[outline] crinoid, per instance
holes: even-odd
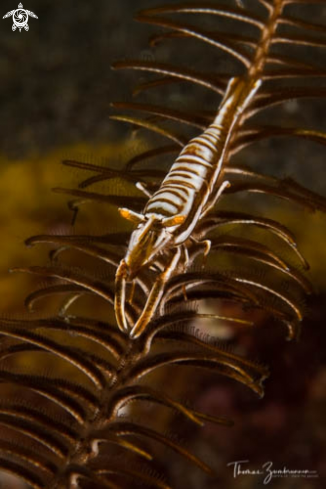
[[[30,319],[1,319],[1,377],[5,390],[0,407],[0,423],[6,427],[0,441],[0,467],[17,475],[34,488],[84,487],[110,488],[142,486],[169,488],[172,484],[160,474],[165,458],[157,445],[163,445],[209,474],[215,471],[166,430],[164,421],[170,409],[193,424],[216,423],[227,427],[233,423],[218,414],[203,413],[175,397],[171,379],[182,365],[186,373],[180,384],[189,384],[192,373],[209,371],[239,381],[261,397],[268,369],[216,344],[213,336],[219,337],[221,324],[245,328],[259,311],[286,326],[289,340],[298,337],[304,312],[304,296],[313,290],[304,270],[309,267],[289,229],[270,216],[265,202],[271,196],[286,206],[300,206],[312,211],[326,211],[325,199],[288,177],[280,178],[274,168],[281,165],[279,149],[261,141],[283,137],[326,145],[325,132],[290,125],[281,112],[283,104],[296,99],[325,97],[323,51],[326,46],[326,27],[305,16],[305,4],[315,4],[312,18],[326,1],[260,0],[248,2],[178,2],[141,11],[136,20],[160,29],[150,42],[172,61],[125,60],[114,63],[114,68],[152,74],[134,89],[140,101],[114,102],[114,107],[134,114],[111,116],[116,120],[129,123],[137,133],[149,133],[147,148],[128,159],[123,168],[65,159],[63,164],[91,174],[75,189],[54,189],[59,193],[75,197],[69,204],[76,214],[82,204],[89,204],[95,216],[100,207],[105,233],[79,232],[77,219],[74,235],[38,235],[27,239],[27,246],[51,245],[50,264],[14,269],[39,276],[48,283],[26,297],[26,306],[31,309],[50,300],[46,313],[31,315]],[[114,232],[110,225],[119,207],[123,219]],[[214,323],[206,336],[204,325],[208,319]],[[30,363],[28,371],[20,368],[21,362]],[[171,42],[177,47],[171,52],[165,46]],[[181,481],[172,480],[173,486],[183,487]],[[208,312],[208,299],[215,299]]]

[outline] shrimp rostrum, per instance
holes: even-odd
[[[140,336],[154,315],[163,295],[165,285],[175,270],[181,266],[186,269],[188,257],[186,244],[197,224],[217,202],[225,189],[230,185],[228,181],[222,181],[223,166],[230,139],[235,126],[261,84],[260,78],[250,83],[245,78],[237,77],[230,80],[224,97],[220,104],[216,117],[211,125],[199,136],[192,139],[182,150],[159,188],[149,199],[142,213],[137,213],[124,208],[119,210],[122,216],[137,225],[131,236],[126,254],[119,264],[116,274],[115,313],[119,328],[124,331],[129,331],[132,338]],[[140,271],[147,267],[151,267],[162,253],[169,257],[164,269],[157,276],[150,291],[144,308],[135,324],[128,324],[125,311],[126,293],[126,282],[135,282]],[[206,255],[209,250],[210,242],[207,240],[202,243]]]

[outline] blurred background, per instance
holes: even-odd
[[[39,250],[26,250],[23,243],[28,236],[41,233],[67,233],[72,231],[71,212],[66,205],[66,198],[52,193],[51,187],[75,187],[82,177],[76,170],[61,167],[60,161],[65,158],[73,158],[93,163],[109,161],[118,168],[147,144],[145,131],[135,134],[129,127],[110,120],[112,100],[130,100],[131,87],[144,80],[140,73],[118,73],[111,70],[111,63],[119,59],[168,60],[172,55],[175,60],[190,55],[184,50],[172,50],[170,46],[150,48],[147,42],[151,29],[132,20],[136,10],[163,3],[156,0],[97,0],[90,2],[83,0],[23,0],[24,8],[34,12],[39,19],[29,18],[29,32],[12,32],[12,17],[0,21],[0,261],[0,311],[6,314],[24,314],[24,298],[31,286],[31,278],[7,274],[11,266],[37,263]],[[174,386],[204,411],[228,416],[236,422],[230,429],[207,426],[201,432],[188,432],[189,425],[181,426],[183,440],[213,466],[219,475],[215,480],[207,479],[173,455],[164,452],[164,467],[177,488],[263,488],[261,476],[241,476],[234,479],[232,469],[226,464],[238,460],[250,460],[249,469],[260,468],[264,462],[273,461],[274,468],[286,468],[317,470],[318,479],[274,478],[268,487],[305,489],[325,486],[326,476],[326,329],[325,325],[326,299],[326,232],[325,217],[318,213],[312,214],[270,200],[267,205],[257,201],[253,206],[290,227],[297,237],[301,250],[311,265],[310,277],[316,287],[316,295],[307,303],[301,341],[289,344],[284,338],[284,331],[277,324],[265,321],[262,326],[254,330],[237,333],[237,347],[239,352],[262,361],[271,367],[271,377],[266,383],[266,395],[262,401],[230,381],[217,381],[215,377],[193,377],[191,390],[185,387],[185,376],[175,377]],[[247,150],[242,161],[252,161],[257,169],[265,168],[267,173],[296,178],[299,182],[324,195],[326,188],[324,147],[304,141],[289,142],[267,141]],[[302,125],[326,131],[326,105],[323,100],[286,103],[276,114],[285,126],[302,120]],[[170,101],[186,106],[189,100],[203,111],[218,105],[211,96],[195,97],[193,91],[177,87],[164,94]],[[309,10],[299,9],[299,14],[326,24],[326,8],[314,7]],[[19,0],[3,0],[1,4],[1,16],[17,7]],[[190,52],[203,68],[207,61],[199,46]],[[5,475],[1,487],[8,489],[22,487]],[[216,67],[228,69],[228,60],[221,55],[216,55]],[[174,431],[174,421],[167,417],[165,431]],[[101,227],[99,217],[94,216],[88,226]],[[162,94],[153,91],[152,101],[159,101]],[[109,229],[114,229],[118,222],[111,221]]]

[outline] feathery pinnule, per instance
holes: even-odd
[[[158,488],[183,487],[185,481],[177,479],[160,445],[211,476],[213,467],[192,452],[200,449],[196,430],[205,423],[213,423],[228,431],[233,422],[217,413],[208,414],[182,400],[183,388],[196,383],[194,372],[200,372],[200,382],[207,371],[238,382],[263,397],[263,382],[269,374],[267,367],[229,350],[218,335],[224,327],[236,337],[237,332],[255,326],[255,318],[271,317],[287,327],[289,338],[297,338],[305,311],[304,297],[314,290],[305,273],[309,266],[292,232],[274,216],[266,214],[263,199],[275,198],[284,205],[298,205],[310,211],[326,211],[325,199],[289,178],[266,174],[274,152],[258,143],[271,138],[295,138],[325,146],[326,134],[320,130],[286,124],[271,117],[265,124],[259,116],[270,108],[276,109],[292,99],[320,99],[326,95],[323,49],[326,45],[326,27],[300,15],[301,6],[314,4],[319,13],[326,1],[270,0],[222,2],[212,1],[176,2],[142,11],[136,19],[160,30],[150,38],[151,47],[174,42],[172,57],[148,60],[126,60],[114,63],[114,68],[132,70],[152,77],[139,80],[133,94],[142,97],[140,102],[114,102],[114,108],[129,112],[111,117],[132,125],[132,137],[148,132],[148,137],[138,153],[128,153],[124,167],[66,159],[63,164],[83,174],[78,189],[55,188],[56,193],[69,195],[74,225],[71,233],[39,234],[26,240],[26,246],[51,247],[45,264],[14,269],[40,278],[41,286],[26,297],[27,316],[0,318],[1,399],[0,406],[0,469],[15,474],[33,488],[118,488],[139,485]],[[197,447],[188,447],[169,430],[171,412],[193,426]],[[100,228],[88,230],[81,219],[89,210]],[[170,91],[185,102],[181,108],[171,107]],[[189,96],[198,99],[198,110],[187,108]],[[257,145],[259,157],[241,150]],[[214,338],[205,333],[207,323],[213,323]],[[183,43],[189,47],[181,64]],[[136,227],[132,230],[116,209]],[[261,166],[266,172],[257,169],[263,154],[266,159]],[[168,479],[163,478],[161,467],[168,473]],[[249,196],[262,196],[258,203]],[[215,305],[207,310],[209,298]],[[243,161],[232,157],[244,154]]]

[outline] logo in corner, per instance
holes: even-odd
[[[15,10],[10,11],[6,13],[3,17],[3,19],[7,18],[11,16],[12,16],[13,21],[12,30],[14,31],[18,28],[20,32],[23,27],[27,32],[29,30],[28,21],[29,16],[38,19],[38,17],[32,12],[28,10],[24,9],[22,3],[19,3],[18,8]]]

